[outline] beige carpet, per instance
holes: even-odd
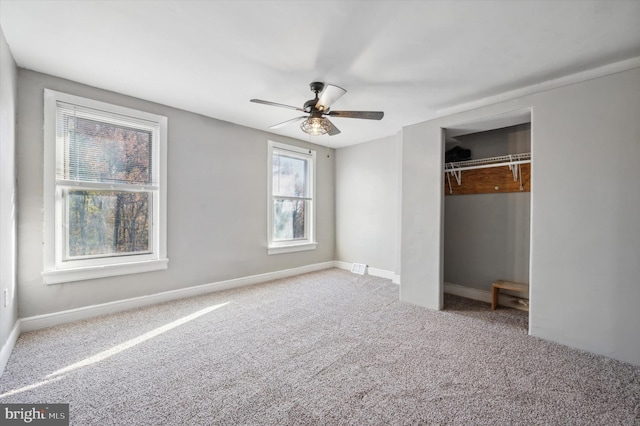
[[[511,309],[490,310],[490,305],[447,295],[445,311],[437,312],[398,302],[399,287],[384,279],[354,275],[346,271],[334,269],[254,286],[212,294],[22,334],[0,380],[0,403],[70,403],[71,425],[210,425],[214,424],[279,425],[335,424],[582,425],[640,425],[640,368],[533,338],[526,334],[527,314]]]

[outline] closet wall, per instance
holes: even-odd
[[[524,283],[529,283],[530,211],[530,192],[509,192],[444,196],[444,282],[482,290],[490,290],[493,282],[499,279]],[[531,152],[531,127],[529,123],[510,127],[455,137],[460,146],[471,150],[472,160],[510,154]],[[448,149],[456,145],[447,143],[444,149]],[[453,178],[452,185],[458,185]]]
[[[626,63],[616,68],[608,67],[529,89],[517,98],[515,93],[495,98],[495,103],[484,100],[463,111],[402,128],[401,301],[433,309],[443,309],[444,224],[445,180],[442,170],[445,144],[442,130],[527,108],[531,111],[532,161],[531,216],[529,333],[534,336],[634,364],[640,366],[640,356],[638,335],[640,288],[637,281],[640,274],[640,169],[637,164],[640,157],[640,67],[629,68]]]

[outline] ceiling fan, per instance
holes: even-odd
[[[300,126],[303,131],[311,135],[322,135],[327,133],[331,136],[341,133],[339,129],[325,116],[344,118],[352,118],[376,120],[380,120],[384,117],[384,112],[364,111],[331,111],[330,106],[337,100],[345,94],[346,90],[340,87],[320,82],[311,82],[310,87],[311,91],[315,93],[315,98],[305,102],[303,108],[257,99],[251,99],[250,102],[292,109],[309,114],[301,116],[270,126],[270,129],[280,128],[289,124],[303,120]]]

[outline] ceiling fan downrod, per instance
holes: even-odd
[[[315,93],[315,98],[310,100],[306,101],[303,108],[307,112],[314,112],[319,99],[319,94],[324,88],[324,83],[320,82],[311,82],[310,87],[311,91]]]

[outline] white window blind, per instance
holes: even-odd
[[[82,184],[89,183],[111,188],[115,185],[122,184],[128,186],[137,185],[147,189],[158,189],[157,175],[153,169],[153,142],[157,136],[157,126],[145,121],[82,107],[62,102],[57,102],[56,117],[56,126],[58,145],[58,160],[56,166],[56,178],[60,183],[70,182]]]

